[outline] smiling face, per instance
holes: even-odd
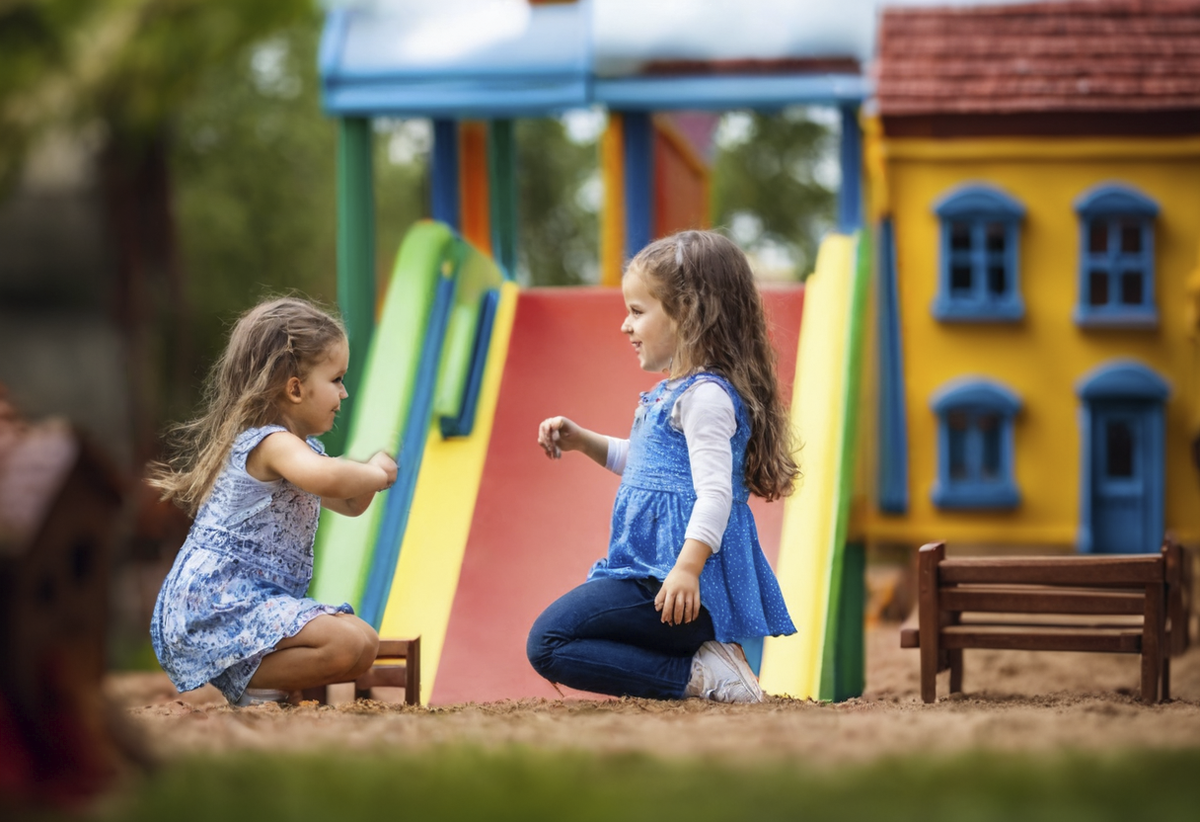
[[[303,380],[293,377],[289,380],[285,390],[284,414],[287,428],[299,437],[318,436],[327,432],[333,427],[335,417],[341,403],[348,395],[343,383],[343,378],[348,366],[348,343],[344,339],[330,346],[325,358],[315,365]]]
[[[628,335],[637,355],[641,369],[651,372],[670,373],[677,345],[676,323],[667,316],[660,301],[651,294],[645,279],[636,269],[629,269],[622,281],[622,290],[627,312],[621,327],[622,332]]]

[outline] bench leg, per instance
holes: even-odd
[[[1165,613],[1165,587],[1162,582],[1146,584],[1145,608],[1142,643],[1142,684],[1141,697],[1143,702],[1152,704],[1159,701],[1159,678],[1164,665]]]
[[[408,641],[406,660],[406,671],[405,702],[409,705],[420,705],[420,635]]]
[[[315,701],[321,704],[328,704],[328,686],[316,686],[311,688],[303,689],[299,692],[303,701]]]
[[[921,547],[919,554],[919,624],[921,687],[922,700],[926,703],[936,702],[936,680],[941,654],[939,646],[940,618],[938,607],[938,583],[937,566],[945,554],[945,543],[937,543]]]
[[[962,693],[963,663],[963,649],[948,650],[950,675],[949,690],[951,694]]]

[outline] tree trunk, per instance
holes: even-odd
[[[158,455],[158,434],[169,412],[180,413],[191,402],[191,317],[184,272],[180,259],[174,215],[169,162],[169,135],[164,128],[148,140],[111,138],[100,158],[106,206],[116,253],[116,280],[113,291],[112,317],[124,340],[131,413],[131,440],[136,465]]]

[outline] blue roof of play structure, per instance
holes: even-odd
[[[325,110],[343,116],[503,117],[533,115],[601,104],[617,110],[776,108],[795,103],[859,103],[869,95],[869,85],[861,70],[871,55],[876,0],[845,0],[831,11],[802,0],[591,0],[530,6],[522,0],[378,0],[335,7],[327,17],[319,58]]]

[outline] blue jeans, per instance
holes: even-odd
[[[612,695],[667,699],[682,699],[691,675],[691,659],[702,643],[715,638],[710,615],[702,606],[699,618],[688,624],[672,626],[662,622],[653,602],[661,583],[657,580],[623,580],[600,578],[582,584],[555,601],[535,621],[527,641],[527,655],[534,669],[546,679],[575,689]]]

